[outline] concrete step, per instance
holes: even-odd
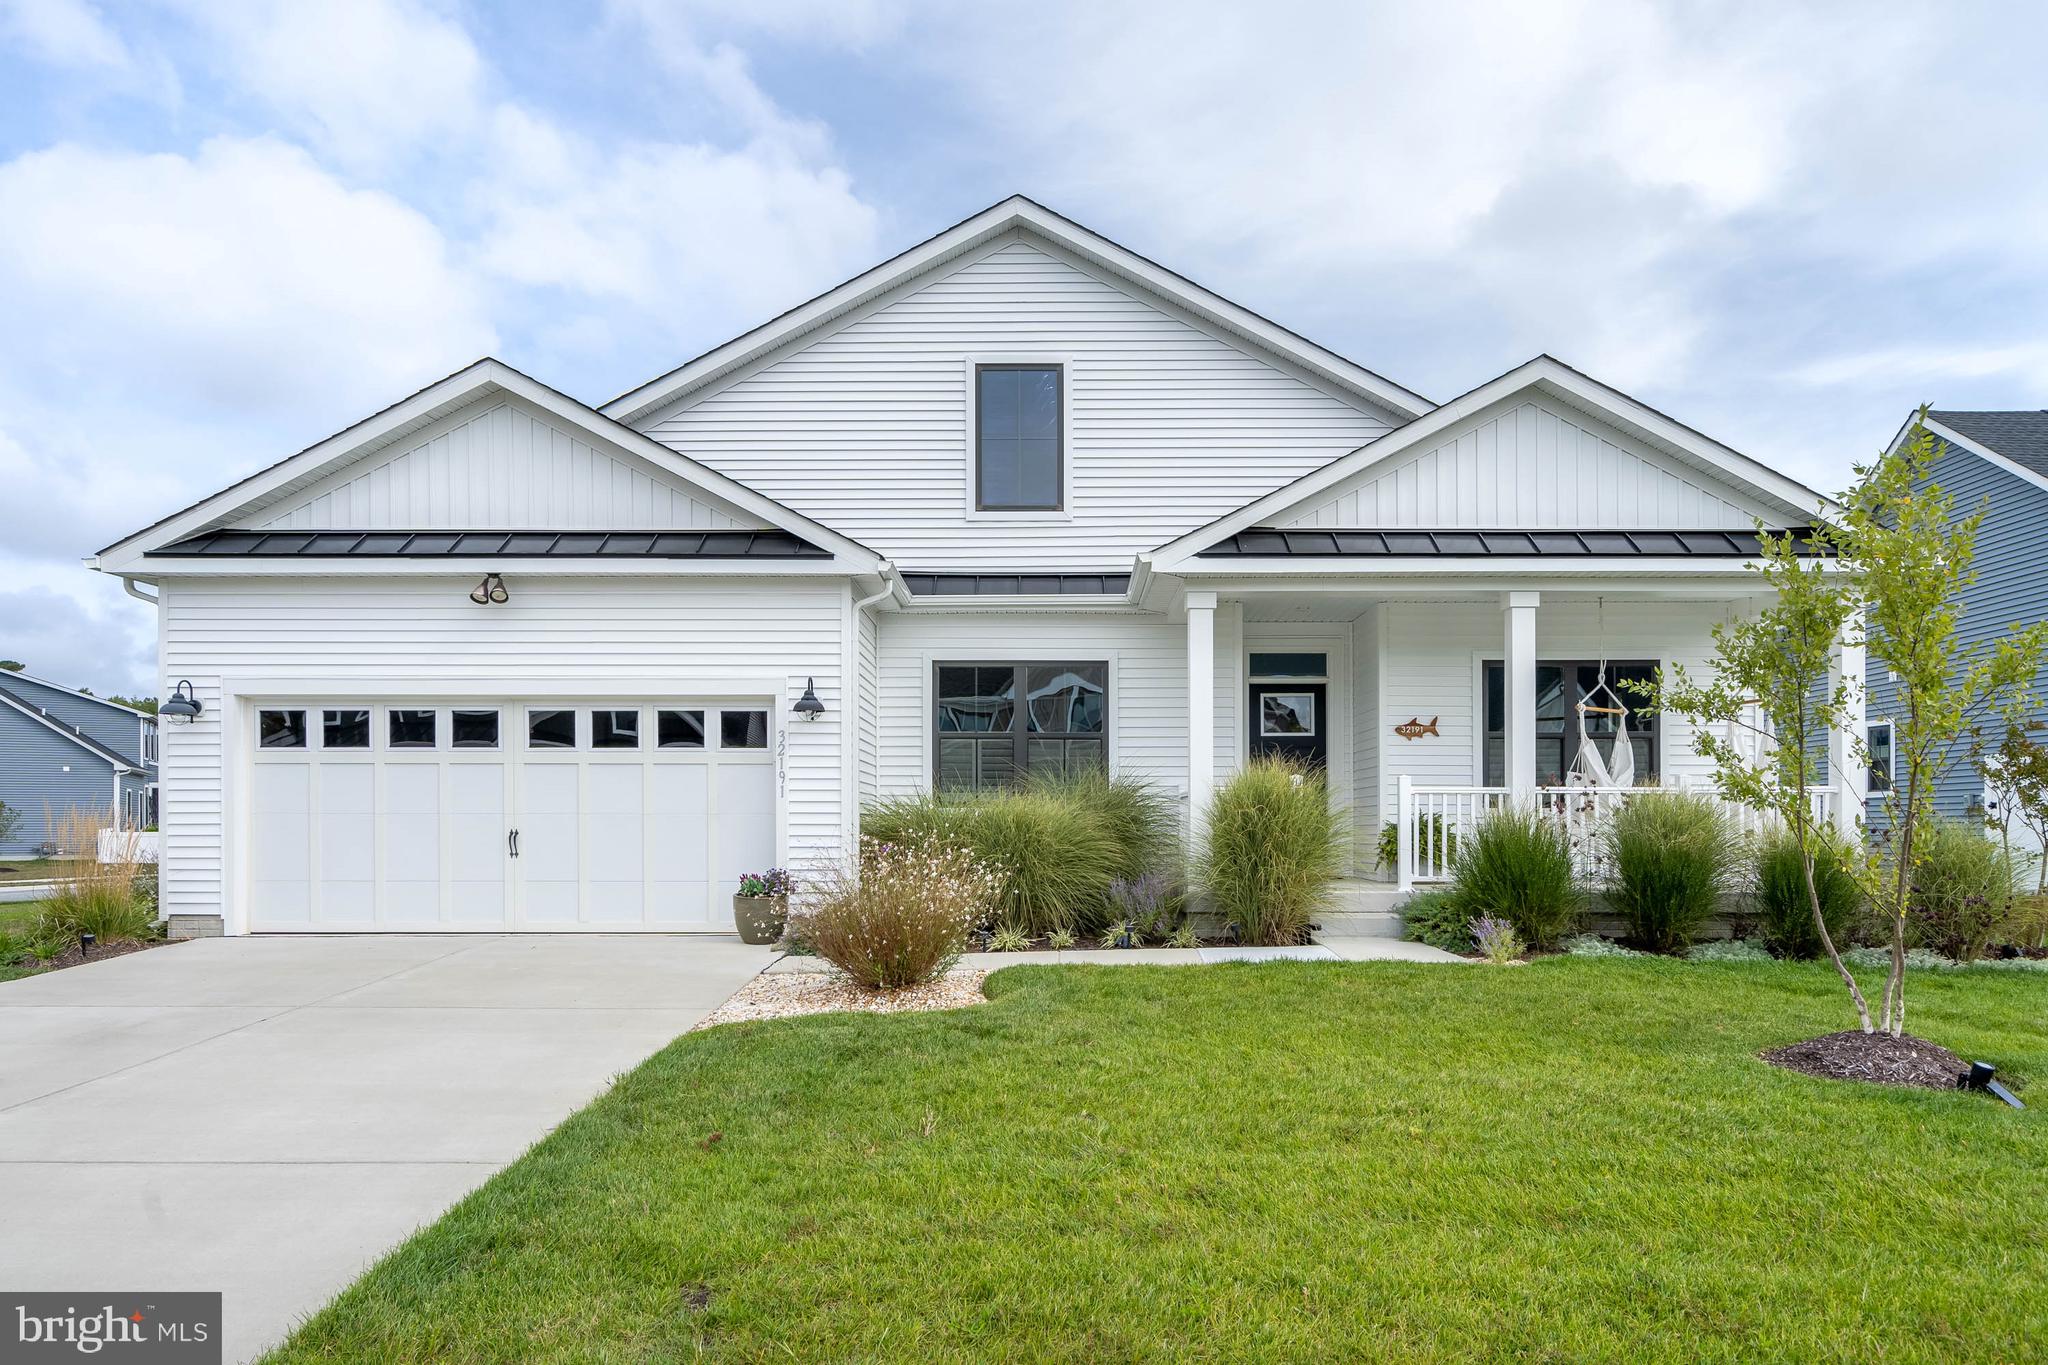
[[[1319,938],[1346,937],[1381,938],[1400,938],[1403,927],[1402,917],[1396,912],[1357,912],[1338,910],[1321,912],[1314,921],[1320,926]]]

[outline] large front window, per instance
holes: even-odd
[[[1031,773],[1062,773],[1102,767],[1106,764],[1107,663],[1095,662],[944,663],[935,665],[934,776],[938,790],[978,790],[1004,785]]]
[[[1538,786],[1562,786],[1578,755],[1580,727],[1577,706],[1595,693],[1602,678],[1598,662],[1540,661],[1536,671],[1536,774]],[[1626,722],[1634,757],[1636,785],[1655,784],[1659,778],[1656,715],[1645,713],[1643,699],[1626,684],[1650,682],[1659,668],[1654,661],[1609,662],[1604,680],[1629,710]],[[1498,787],[1505,784],[1505,706],[1503,665],[1497,660],[1485,664],[1484,784]],[[1603,758],[1610,753],[1619,718],[1593,712],[1584,718],[1587,741],[1597,745]],[[1611,706],[1613,701],[1602,691],[1594,705]]]

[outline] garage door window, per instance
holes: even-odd
[[[721,747],[728,749],[763,749],[767,747],[767,712],[759,710],[723,710],[721,714]]]
[[[700,710],[661,710],[658,714],[657,743],[662,749],[702,749],[705,745],[704,713]]]
[[[388,728],[389,744],[392,749],[433,749],[436,745],[436,712],[430,709],[407,709],[393,708],[388,713]]]
[[[453,747],[459,749],[496,749],[499,744],[499,713],[494,710],[472,710],[456,709],[451,714],[451,734]]]
[[[331,709],[323,712],[322,747],[326,749],[366,749],[370,747],[370,714],[367,708]]]
[[[637,749],[640,744],[640,713],[636,710],[607,710],[596,710],[592,714],[592,746],[597,749]]]
[[[264,710],[259,713],[259,745],[265,748],[305,748],[307,743],[305,712],[301,710]]]
[[[537,709],[527,711],[530,748],[574,748],[576,743],[576,713],[572,710]]]

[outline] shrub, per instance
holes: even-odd
[[[1513,961],[1521,955],[1525,946],[1510,923],[1487,914],[1473,921],[1471,932],[1472,943],[1486,960],[1495,965],[1504,965]]]
[[[1073,930],[1065,928],[1051,930],[1046,936],[1048,947],[1060,951],[1072,950],[1076,945],[1077,937]]]
[[[1774,960],[1772,955],[1763,944],[1750,939],[1733,938],[1699,944],[1687,950],[1684,956],[1689,960],[1699,962],[1757,962]]]
[[[1916,836],[1908,905],[1914,942],[1964,963],[1981,957],[1986,947],[2000,936],[2014,907],[2014,868],[2012,858],[1977,827],[1946,819],[1933,819],[1922,825]]]
[[[1113,878],[1132,882],[1180,866],[1180,807],[1147,781],[1111,776],[1101,768],[1090,766],[1071,772],[1035,777],[1028,788],[1076,806],[1099,831],[1108,835],[1115,848]]]
[[[1026,950],[1030,947],[1032,940],[1020,930],[1006,926],[998,926],[989,934],[987,947],[990,952],[1013,952]]]
[[[1201,947],[1201,941],[1192,924],[1184,921],[1169,934],[1163,942],[1166,947],[1180,949],[1193,949]]]
[[[1780,956],[1799,959],[1817,958],[1824,952],[1808,895],[1799,842],[1788,829],[1769,835],[1757,853],[1754,896],[1760,929],[1767,945]],[[1840,948],[1863,906],[1862,889],[1850,866],[1854,854],[1829,832],[1815,851],[1814,884],[1829,935]]]
[[[1428,815],[1417,822],[1418,836],[1427,848],[1434,850],[1437,858],[1447,863],[1455,859],[1458,845],[1458,835],[1456,827],[1448,823],[1444,815],[1436,813]],[[1382,825],[1376,842],[1375,871],[1395,872],[1399,863],[1399,821],[1387,821]]]
[[[1471,951],[1471,931],[1472,917],[1455,894],[1446,888],[1412,894],[1401,906],[1404,938],[1453,952]]]
[[[1583,900],[1574,878],[1570,850],[1560,829],[1533,810],[1503,807],[1486,815],[1462,843],[1454,869],[1452,892],[1471,919],[1489,913],[1506,918],[1531,947],[1551,948],[1583,918]]]
[[[1095,822],[1083,804],[1047,786],[950,796],[927,794],[898,798],[868,809],[862,820],[863,836],[901,847],[943,846],[965,852],[1002,882],[996,917],[1002,923],[1034,936],[1099,920],[1107,890],[1125,855],[1112,833]]]
[[[1699,794],[1654,791],[1641,793],[1620,804],[1601,836],[1615,873],[1606,894],[1610,905],[1627,923],[1636,946],[1657,952],[1672,953],[1689,945],[1733,884],[1741,847],[1730,821],[1715,801]]]
[[[1301,943],[1315,914],[1327,903],[1331,884],[1341,875],[1345,863],[1347,814],[1331,807],[1321,773],[1280,757],[1251,760],[1217,789],[1209,809],[1198,866],[1201,885],[1214,911],[1235,928],[1240,942],[1263,945]]]
[[[1000,880],[963,850],[933,843],[916,846],[888,846],[864,839],[858,865],[828,869],[814,886],[810,902],[800,916],[800,935],[814,951],[860,985],[872,989],[900,989],[932,980],[959,959],[971,930],[988,916],[1000,891]]]
[[[1141,930],[1133,921],[1119,920],[1110,923],[1102,929],[1099,939],[1099,946],[1103,948],[1136,948],[1143,946],[1143,935]]]
[[[1566,939],[1563,945],[1564,951],[1573,956],[1597,958],[1628,957],[1645,957],[1649,955],[1625,947],[1614,941],[1592,933],[1582,933]]]
[[[71,940],[83,933],[92,933],[102,942],[146,939],[153,935],[153,916],[150,908],[139,901],[128,886],[117,879],[86,878],[59,886],[41,905],[31,929],[32,936],[48,935],[59,940]]]
[[[1134,880],[1119,878],[1111,882],[1107,896],[1108,912],[1112,920],[1130,924],[1145,938],[1163,938],[1174,932],[1184,917],[1185,897],[1176,879],[1164,873],[1154,871]]]

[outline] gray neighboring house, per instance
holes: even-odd
[[[1966,595],[1959,627],[1959,662],[1979,655],[2016,624],[2048,619],[2048,462],[2048,410],[1982,411],[1934,410],[1926,418],[1927,429],[1944,445],[1934,466],[1934,480],[1953,498],[1959,515],[1986,508],[1976,547],[1977,580]],[[1874,658],[1868,662],[1866,719],[1871,743],[1869,826],[1881,833],[1887,824],[1878,796],[1891,777],[1890,725],[1896,694],[1889,672]],[[1938,776],[1934,804],[1942,814],[1959,818],[1981,811],[1987,793],[1967,754],[1952,761]],[[2048,727],[2048,701],[2035,707],[2033,726]],[[2048,668],[2036,682],[2038,694],[2048,699]],[[1894,449],[1913,428],[1910,415],[1894,440]]]
[[[22,814],[14,831],[0,843],[0,856],[25,856],[51,838],[50,818],[62,819],[72,808],[112,811],[122,827],[136,829],[155,825],[158,776],[157,719],[145,713],[20,673],[0,670],[0,801]]]

